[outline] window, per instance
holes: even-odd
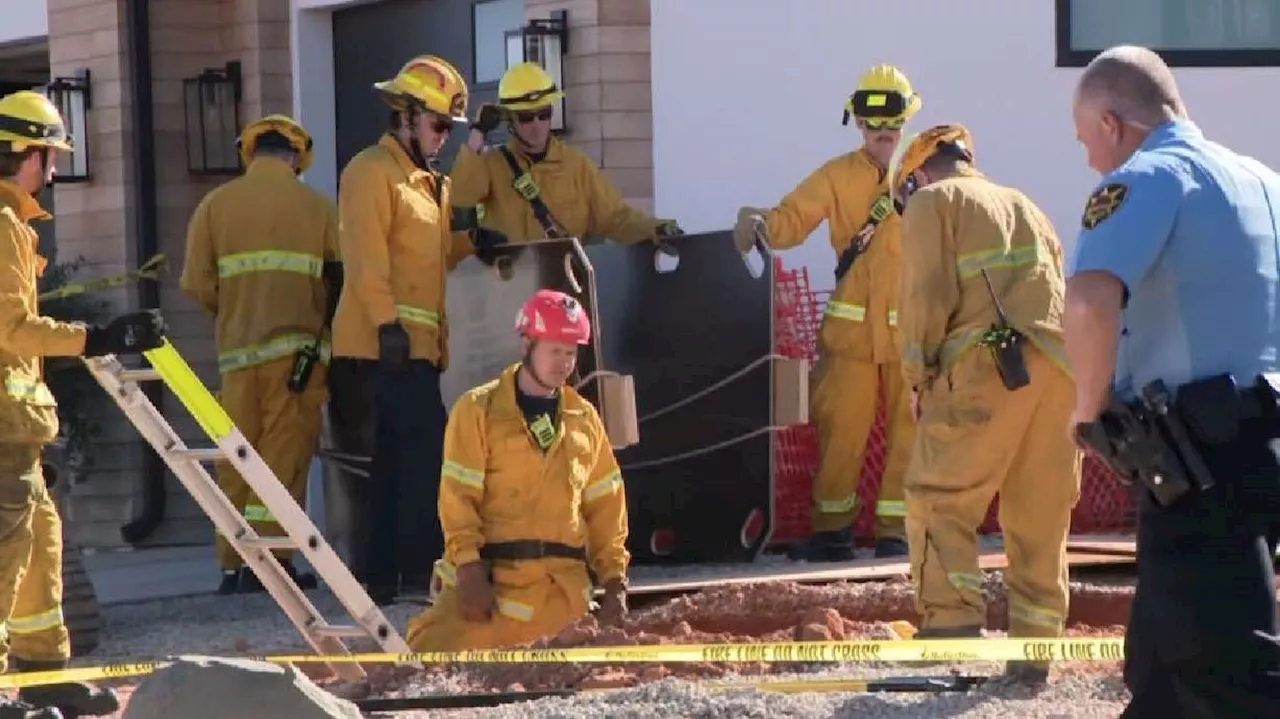
[[[1056,0],[1056,54],[1058,67],[1083,67],[1102,50],[1117,44],[1138,44],[1157,50],[1170,66],[1200,67],[1280,66],[1280,0]]]
[[[506,49],[504,33],[519,28],[525,25],[525,0],[484,0],[473,5],[474,66],[475,70],[473,81],[477,84],[497,83],[506,69]]]

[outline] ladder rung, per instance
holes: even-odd
[[[226,459],[226,455],[221,449],[215,448],[199,448],[195,449],[179,449],[169,450],[169,454],[178,458],[191,461],[204,462],[220,461]]]
[[[161,375],[154,369],[148,368],[142,369],[124,369],[117,373],[118,379],[122,382],[136,382],[157,381],[162,379]]]
[[[287,536],[279,537],[265,537],[251,538],[238,540],[239,543],[251,548],[259,549],[282,550],[295,550],[299,548],[296,542]]]
[[[368,631],[359,626],[337,625],[328,625],[330,626],[315,627],[308,630],[312,633],[318,636],[341,638],[367,638],[370,636]]]

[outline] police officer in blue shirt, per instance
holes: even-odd
[[[1073,113],[1078,137],[1101,180],[1088,201],[1069,269],[1064,321],[1068,356],[1078,387],[1071,431],[1082,445],[1104,457],[1122,444],[1085,442],[1094,428],[1110,427],[1109,438],[1122,434],[1118,417],[1141,418],[1127,437],[1144,437],[1159,449],[1146,464],[1139,452],[1117,452],[1111,463],[1141,485],[1137,551],[1138,584],[1126,638],[1125,680],[1133,695],[1124,717],[1280,717],[1280,667],[1273,557],[1280,528],[1280,463],[1270,445],[1280,434],[1273,393],[1259,376],[1280,369],[1280,280],[1280,175],[1207,139],[1188,117],[1171,71],[1153,51],[1122,45],[1101,53],[1081,74]],[[1173,404],[1166,416],[1153,412],[1159,379]],[[1115,413],[1119,402],[1145,414]],[[1156,465],[1161,471],[1127,471]]]

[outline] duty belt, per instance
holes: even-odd
[[[504,542],[490,543],[481,546],[479,553],[481,558],[487,560],[506,560],[510,561],[533,560],[548,558],[564,558],[587,562],[586,548],[572,546],[560,543],[537,540],[513,540]]]

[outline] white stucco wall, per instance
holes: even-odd
[[[5,3],[4,21],[0,23],[0,45],[9,43],[43,38],[48,35],[48,8],[46,0],[10,0]]]
[[[291,46],[294,116],[313,137],[313,163],[303,179],[308,184],[335,199],[337,186],[336,145],[332,11],[339,7],[357,4],[359,0],[291,0]]]
[[[731,228],[741,205],[771,206],[822,162],[859,144],[856,128],[840,126],[843,103],[863,71],[880,62],[894,63],[906,71],[925,104],[909,128],[918,130],[940,122],[960,121],[973,132],[979,168],[995,179],[1026,191],[1053,220],[1065,246],[1072,247],[1080,213],[1096,176],[1087,168],[1070,119],[1071,96],[1079,70],[1054,68],[1054,4],[1045,0],[969,0],[963,13],[941,13],[935,0],[865,3],[846,0],[803,0],[803,11],[785,12],[776,0],[651,0],[656,214],[676,218],[691,232]],[[1280,87],[1280,68],[1176,69],[1178,81],[1192,117],[1210,137],[1280,169],[1280,153],[1267,117],[1273,100],[1258,88]],[[815,289],[830,289],[835,260],[824,223],[805,245],[787,254],[788,262],[808,265]]]

